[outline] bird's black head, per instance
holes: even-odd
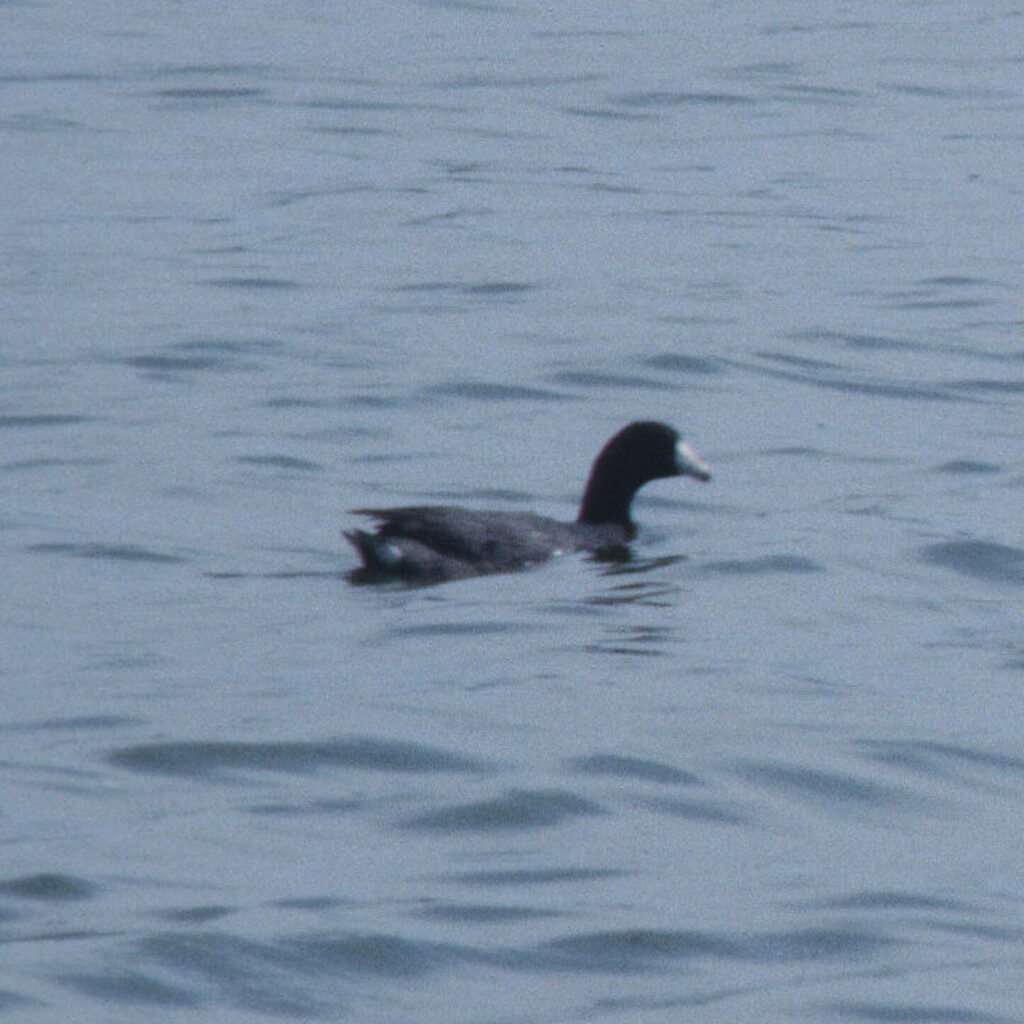
[[[673,428],[657,421],[640,421],[629,424],[609,440],[593,464],[580,508],[578,522],[592,524],[608,523],[623,526],[631,535],[634,529],[630,516],[630,506],[635,493],[645,484],[655,479],[687,474],[703,481],[710,479],[710,470]]]

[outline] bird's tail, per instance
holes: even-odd
[[[382,538],[363,530],[344,531],[344,535],[360,554],[367,569],[379,571],[387,571],[393,569],[402,557],[401,552],[392,544]]]

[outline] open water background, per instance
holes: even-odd
[[[1024,286],[1024,9],[1010,2],[531,3],[503,2],[40,3],[0,4],[0,1021],[36,1021],[676,1022],[923,1021],[989,1024],[1024,1021],[1024,540]],[[567,558],[532,572],[418,590],[350,586],[355,559],[338,535],[352,507],[429,501],[520,508],[571,518],[591,459],[608,435],[636,416],[674,422],[714,466],[714,482],[659,481],[639,498],[637,560],[620,567]]]

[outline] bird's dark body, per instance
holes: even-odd
[[[521,570],[540,564],[557,555],[571,551],[604,549],[624,545],[628,539],[626,530],[609,524],[599,527],[583,524],[571,524],[529,513],[482,511],[444,506],[416,506],[374,510],[355,510],[377,522],[375,532],[353,531],[346,535],[362,554],[367,568],[385,574],[401,575],[401,570],[396,573],[396,564],[402,562],[417,568],[409,575],[438,580]]]
[[[567,523],[530,513],[476,510],[450,506],[415,506],[355,511],[376,521],[375,531],[355,530],[345,534],[363,558],[364,566],[354,578],[362,580],[400,579],[412,582],[430,583],[529,568],[567,551],[621,554],[636,532],[629,514],[633,495],[645,482],[665,476],[689,475],[708,480],[709,472],[692,451],[683,445],[675,431],[661,423],[633,423],[612,437],[593,464],[576,523]]]

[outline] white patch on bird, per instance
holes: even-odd
[[[678,440],[676,447],[676,459],[678,471],[682,473],[694,476],[701,480],[710,478],[710,469],[690,446],[682,440]]]
[[[400,548],[390,543],[383,543],[377,549],[383,563],[393,566],[402,561],[403,554]]]

